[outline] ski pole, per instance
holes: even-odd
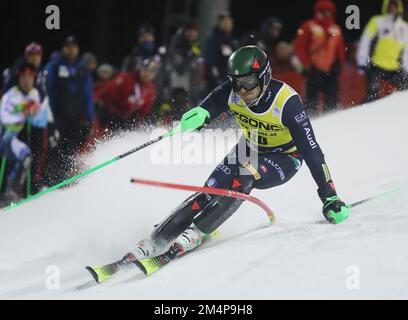
[[[262,201],[256,198],[246,194],[230,190],[214,188],[183,185],[170,183],[161,182],[139,179],[132,178],[131,183],[158,187],[165,188],[188,191],[197,192],[207,193],[208,194],[224,196],[243,200],[251,202],[260,207],[264,210],[272,224],[276,223],[276,218],[272,210]]]
[[[77,180],[94,172],[98,170],[114,163],[139,151],[160,141],[167,137],[169,137],[180,131],[176,129],[168,133],[150,141],[123,154],[120,155],[104,163],[94,167],[84,172],[67,179],[52,187],[46,189],[28,198],[16,203],[12,203],[7,207],[2,210],[8,211],[13,209],[24,204],[42,196],[52,191],[56,190],[65,186]]]
[[[354,208],[361,205],[374,199],[374,197],[372,197],[362,200],[359,201],[352,204],[347,207],[351,208]]]
[[[171,137],[179,133],[189,132],[200,128],[207,118],[209,118],[209,112],[199,107],[197,107],[189,111],[183,116],[179,125],[174,129],[163,135],[129,151],[91,169],[67,179],[52,187],[46,189],[28,198],[16,203],[12,203],[3,210],[8,211],[13,209],[53,191],[63,187],[73,182],[98,170],[116,162],[137,152],[147,147],[159,142],[167,137]]]
[[[365,199],[361,200],[347,206],[351,209],[357,207],[370,201],[387,196],[394,193],[394,192],[398,191],[398,189],[394,189],[394,190],[389,191],[379,194],[378,195],[369,197]]]

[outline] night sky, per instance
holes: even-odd
[[[93,51],[101,58],[101,62],[110,62],[119,66],[124,55],[128,53],[135,44],[137,25],[142,22],[148,20],[156,27],[159,40],[161,40],[165,10],[165,0],[64,0],[1,0],[0,4],[1,20],[0,37],[1,41],[0,60],[0,66],[1,70],[13,63],[16,57],[22,54],[25,45],[32,41],[38,41],[44,45],[46,55],[60,48],[62,40],[66,35],[73,34],[77,36],[80,41],[82,51]],[[235,18],[235,33],[238,38],[246,31],[258,29],[262,20],[271,15],[279,16],[285,23],[284,40],[292,40],[300,23],[312,16],[312,7],[315,0],[262,1],[258,0],[247,1],[239,0],[231,0],[231,11]],[[338,7],[338,23],[344,27],[345,17],[345,8],[351,4],[358,4],[361,9],[362,27],[368,21],[369,17],[380,12],[382,0],[363,1],[359,0],[337,0],[336,3]],[[61,30],[54,30],[50,31],[45,28],[45,8],[52,4],[59,5],[61,12]],[[351,41],[358,39],[361,31],[345,31],[346,40]],[[193,15],[197,15],[197,1],[193,2]],[[175,0],[178,6],[182,6],[185,0]]]

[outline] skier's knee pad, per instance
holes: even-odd
[[[190,197],[167,217],[164,221],[157,225],[151,236],[154,245],[161,247],[166,246],[168,243],[173,241],[189,227],[193,222],[195,217],[207,207],[211,201],[212,198],[203,193],[197,193]]]

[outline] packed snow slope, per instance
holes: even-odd
[[[221,235],[194,253],[172,263],[147,279],[138,273],[127,274],[125,278],[80,291],[74,288],[92,279],[84,268],[87,265],[102,265],[118,260],[139,240],[149,235],[154,225],[167,216],[190,193],[133,185],[128,182],[131,177],[145,178],[201,186],[218,161],[222,159],[229,147],[216,147],[216,142],[200,142],[201,133],[185,135],[181,145],[170,139],[113,164],[90,175],[71,188],[54,192],[9,212],[0,212],[0,299],[272,299],[331,299],[335,298],[348,299],[408,299],[408,182],[406,160],[408,156],[407,142],[408,94],[399,93],[369,105],[342,111],[313,120],[314,129],[327,160],[339,194],[346,202],[351,203],[366,197],[390,191],[394,192],[354,209],[349,220],[337,226],[317,223],[323,220],[320,201],[316,192],[316,186],[306,166],[287,184],[278,188],[264,191],[256,191],[252,194],[266,202],[276,211],[277,224],[269,227],[266,215],[255,205],[247,203],[226,223],[220,229]],[[88,167],[99,164],[148,140],[153,135],[144,133],[133,133],[103,143],[85,160]],[[187,164],[192,145],[202,147],[206,155],[218,148],[211,164]],[[170,151],[174,164],[156,164],[159,157],[166,158]],[[184,162],[177,158],[181,153],[188,159]],[[221,138],[223,133],[214,133],[213,138]],[[170,141],[174,150],[168,148]]]

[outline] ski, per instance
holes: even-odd
[[[151,258],[138,261],[137,259],[135,262],[136,266],[147,276],[149,276],[163,267],[172,261],[183,256],[178,245],[174,244],[167,252],[156,257]]]
[[[219,232],[215,231],[202,240],[203,241],[201,245],[187,253],[183,253],[179,245],[173,244],[169,250],[163,254],[155,257],[138,261],[132,253],[127,254],[124,258],[116,262],[104,266],[96,267],[86,266],[85,269],[90,273],[94,280],[93,284],[100,284],[104,283],[121,271],[137,267],[136,268],[141,271],[147,276],[149,276],[163,267],[172,261],[182,257],[195,251],[199,248],[206,242],[212,239],[219,237]],[[89,282],[84,285],[77,287],[79,290],[91,287],[92,286]]]

